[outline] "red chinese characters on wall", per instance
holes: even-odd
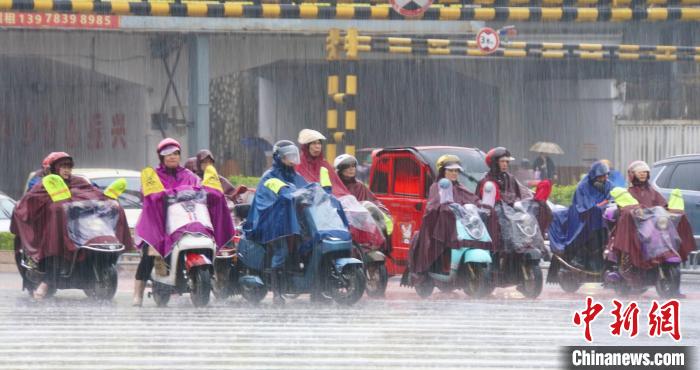
[[[121,147],[121,149],[127,149],[127,143],[125,138],[127,133],[126,128],[126,116],[122,113],[118,113],[112,116],[112,126],[111,130],[112,142],[112,148],[117,149]]]
[[[49,149],[77,150],[85,147],[89,151],[98,151],[107,149],[111,143],[111,150],[128,150],[128,122],[126,114],[122,112],[118,112],[106,117],[104,113],[91,113],[87,119],[83,117],[70,116],[62,119],[45,115],[38,118],[31,117],[19,118],[8,116],[5,112],[0,112],[0,141],[6,146],[20,145],[24,147],[40,146]]]

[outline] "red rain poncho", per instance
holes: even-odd
[[[308,182],[320,182],[320,171],[321,167],[325,167],[328,171],[332,186],[332,192],[334,196],[339,197],[351,194],[345,186],[333,167],[324,159],[323,152],[316,157],[312,157],[309,151],[309,144],[301,145],[301,157],[300,164],[296,166],[296,172],[304,178]]]
[[[438,258],[443,257],[443,269],[450,265],[450,254],[444,254],[445,249],[467,247],[476,248],[491,249],[491,244],[477,241],[458,241],[456,226],[456,219],[454,214],[447,204],[440,204],[439,186],[436,182],[430,186],[428,202],[419,233],[413,242],[409,254],[409,267],[411,272],[416,273],[426,272]],[[453,202],[460,204],[479,204],[479,198],[460,183],[453,183]]]
[[[42,183],[38,183],[27,193],[21,198],[14,211],[11,223],[11,232],[17,236],[24,250],[34,261],[38,262],[47,257],[61,256],[71,259],[76,249],[74,242],[70,239],[67,230],[67,216],[64,209],[64,204],[73,201],[96,200],[103,201],[110,200],[105,195],[83,178],[72,176],[66,183],[71,193],[71,199],[53,202]],[[128,249],[134,248],[123,208],[119,207],[119,217],[115,233],[120,242]]]

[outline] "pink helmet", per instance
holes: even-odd
[[[73,163],[73,159],[68,153],[64,152],[51,152],[42,162],[42,166],[46,169],[51,169],[54,165],[57,162],[62,159],[69,159],[71,163]]]
[[[176,151],[180,151],[181,147],[180,143],[176,140],[172,138],[165,138],[158,144],[157,149],[157,154],[160,156],[164,156],[172,153]]]

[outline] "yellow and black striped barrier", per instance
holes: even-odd
[[[0,0],[0,11],[70,12],[79,13],[145,16],[202,17],[290,19],[380,20],[401,20],[406,18],[386,5],[356,6],[352,4],[341,4],[328,6],[315,4],[255,4],[247,5],[243,3],[188,1],[177,3],[162,1],[127,1],[121,0],[103,1],[81,0]],[[542,7],[504,7],[482,8],[457,6],[443,7],[430,7],[419,19],[426,20],[467,21],[575,21],[579,22],[636,21],[700,21],[700,8],[686,7],[651,8],[615,8],[605,7],[595,8],[573,7],[550,8]]]
[[[554,59],[574,59],[603,61],[608,60],[672,62],[679,61],[700,62],[700,55],[688,54],[651,54],[624,52],[608,51],[553,50],[529,49],[499,49],[493,53],[489,54],[484,52],[479,49],[469,48],[464,49],[435,47],[393,46],[387,45],[372,47],[368,45],[361,45],[361,51],[372,52],[384,52],[394,54],[409,54],[442,56],[447,55],[473,57],[496,57]],[[367,50],[362,50],[365,46]]]
[[[695,6],[700,5],[700,0],[433,0],[433,5],[439,5],[452,6],[456,5],[465,6],[496,7],[530,6],[535,7],[633,7],[660,6]],[[340,4],[365,5],[365,6],[382,4],[386,5],[390,4],[390,0],[225,0],[219,2],[234,3],[238,3],[247,5],[256,4],[313,4],[321,6],[327,6]],[[157,1],[176,3],[176,0],[159,0]],[[211,0],[191,0],[189,1],[212,2]]]
[[[430,55],[435,56],[444,55],[475,57],[484,57],[489,56],[498,57],[556,59],[573,59],[596,60],[660,61],[669,62],[677,61],[700,62],[700,47],[692,46],[656,45],[581,43],[561,43],[545,42],[541,43],[523,42],[503,42],[495,53],[487,53],[477,48],[476,41],[467,39],[412,38],[406,37],[391,37],[358,35],[356,29],[349,29],[345,35],[339,34],[344,40],[346,59],[358,60],[358,53],[381,53]],[[335,54],[340,57],[340,51]]]
[[[326,146],[326,156],[328,161],[332,163],[336,156],[338,146],[344,144],[344,153],[355,155],[355,134],[357,126],[357,118],[355,104],[358,80],[357,76],[358,42],[357,43],[358,33],[357,29],[348,29],[346,37],[341,38],[340,30],[332,29],[326,39],[326,54],[329,65],[329,71],[327,81],[326,108],[327,106],[326,127],[329,132],[330,139]],[[343,112],[341,126],[339,110]],[[342,53],[346,62],[341,64]],[[341,78],[344,71],[345,77]]]
[[[500,47],[504,49],[521,49],[525,50],[536,49],[544,50],[589,51],[624,52],[678,54],[695,54],[700,53],[700,47],[692,46],[654,45],[621,44],[579,43],[565,43],[543,42],[539,43],[527,42],[501,42]],[[384,45],[397,47],[408,46],[419,48],[430,48],[434,49],[454,47],[455,48],[477,48],[477,44],[475,40],[462,39],[414,38],[386,37],[358,36],[358,50],[364,52],[376,50]],[[370,46],[369,50],[366,46]]]
[[[641,5],[665,6],[670,5],[677,6],[700,5],[700,0],[434,0],[433,4],[454,4],[469,5],[492,6],[537,6],[550,7],[573,6],[593,6],[630,7]],[[349,0],[340,0],[337,2],[347,1]],[[380,0],[378,3],[382,2],[387,0]]]

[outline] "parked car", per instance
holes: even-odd
[[[692,227],[696,244],[696,248],[700,248],[700,175],[700,154],[683,155],[675,156],[654,163],[651,170],[651,182],[664,196],[668,198],[671,191],[676,188],[681,189],[685,203],[685,210]]]
[[[98,187],[103,190],[116,180],[120,178],[126,179],[127,183],[127,190],[119,196],[118,200],[121,206],[124,208],[130,230],[134,228],[140,215],[142,209],[141,176],[140,172],[131,170],[117,169],[104,169],[74,168],[73,175],[82,176]]]
[[[4,193],[0,192],[0,232],[10,232],[10,224],[11,218],[16,202],[11,198]]]
[[[392,248],[391,259],[387,261],[387,268],[389,275],[402,274],[407,264],[411,239],[421,226],[423,214],[426,207],[429,189],[437,177],[436,162],[440,156],[446,154],[453,154],[458,156],[461,160],[465,173],[460,174],[459,182],[474,192],[478,182],[488,170],[484,162],[485,154],[478,149],[461,147],[438,146],[387,148],[374,151],[370,175],[370,188],[390,211],[394,219],[394,231],[392,235]]]
[[[134,228],[137,222],[142,209],[141,178],[140,172],[131,170],[117,169],[89,168],[73,168],[73,175],[83,177],[99,188],[103,190],[116,180],[120,178],[125,178],[127,182],[127,189],[118,199],[120,205],[124,208],[130,230]],[[27,185],[33,173],[33,171],[27,179]]]

